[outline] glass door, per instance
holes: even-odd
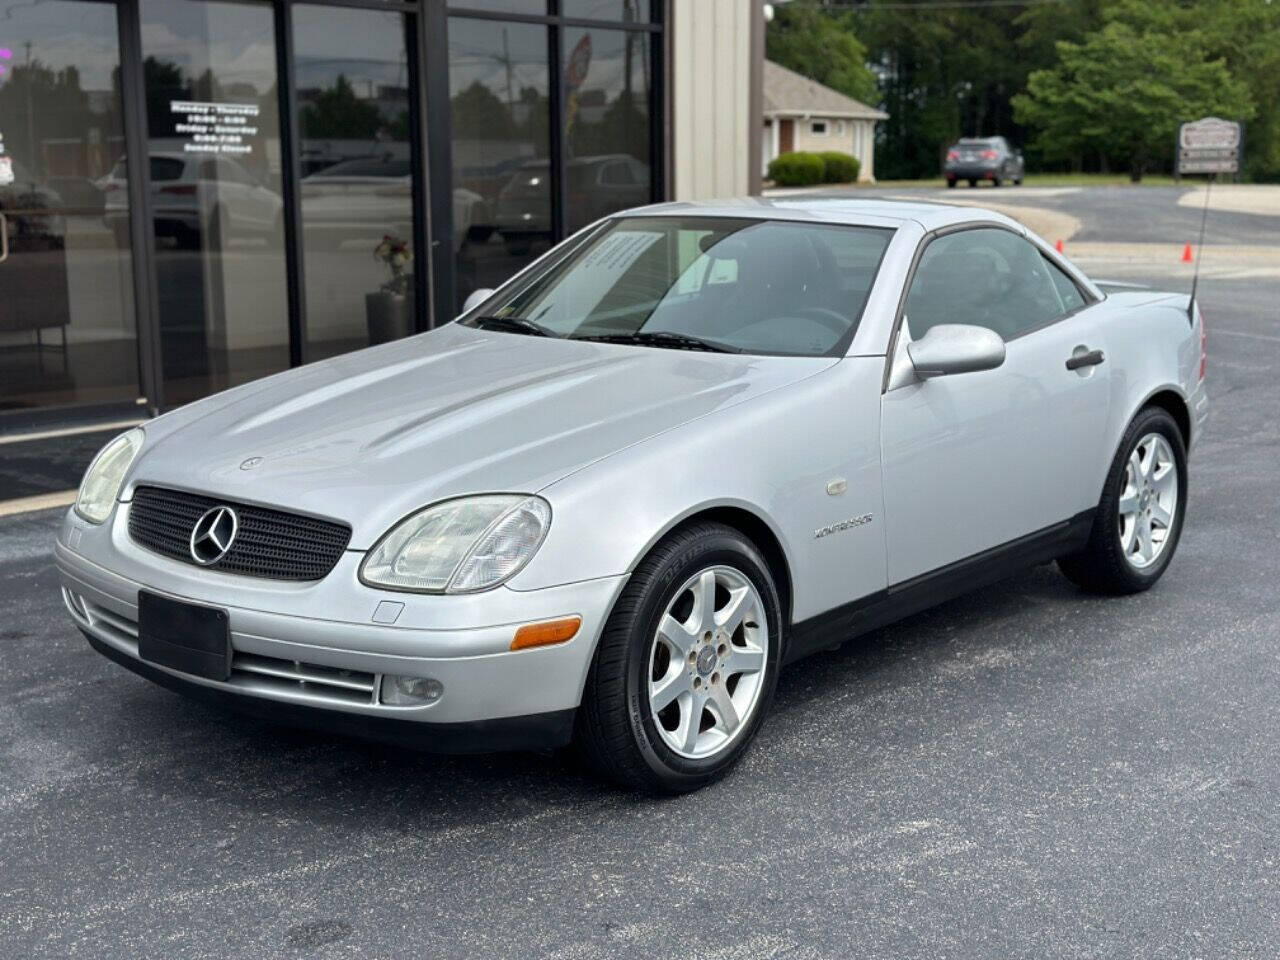
[[[117,15],[113,4],[56,0],[43,3],[0,4],[0,218],[0,416],[42,407],[133,402],[139,397],[138,354],[128,222],[129,202],[123,174],[125,158]]]
[[[205,0],[142,0],[139,5],[146,104],[150,204],[156,250],[155,262],[164,404],[172,407],[288,367],[289,331],[274,19],[271,5]]]
[[[414,198],[412,114],[417,108],[417,96],[408,53],[408,16],[400,12],[297,3],[292,9],[294,72],[300,136],[300,189],[305,288],[307,359],[314,360],[414,333],[418,325],[413,283],[416,203]]]

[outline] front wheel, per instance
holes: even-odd
[[[1187,477],[1185,447],[1179,428],[1168,412],[1151,406],[1138,414],[1126,431],[1109,472],[1088,543],[1081,552],[1059,559],[1059,567],[1068,578],[1086,590],[1107,594],[1130,594],[1148,589],[1162,576],[1176,549],[1185,512]]]
[[[673,794],[697,789],[720,777],[742,756],[762,724],[775,688],[781,635],[781,610],[775,585],[759,550],[737,530],[716,523],[700,523],[675,533],[657,546],[632,575],[606,625],[589,673],[578,718],[577,743],[596,772],[624,786],[656,794]]]

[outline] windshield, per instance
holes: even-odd
[[[675,218],[637,217],[615,220],[555,264],[485,306],[484,315],[464,319],[469,325],[579,339],[610,339],[657,347],[680,346],[763,354],[818,356],[841,351],[852,338],[892,231],[880,228],[698,217]]]

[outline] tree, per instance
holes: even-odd
[[[1156,163],[1167,164],[1172,157],[1178,124],[1210,114],[1243,121],[1254,112],[1246,86],[1232,78],[1223,60],[1207,58],[1204,38],[1194,30],[1170,34],[1157,30],[1138,32],[1128,23],[1113,20],[1078,43],[1061,41],[1056,45],[1059,61],[1054,68],[1034,71],[1027,78],[1027,92],[1012,98],[1016,119],[1039,131],[1035,142],[1047,158],[1067,158],[1089,151],[1124,157],[1135,183]]]
[[[770,24],[766,36],[766,55],[768,59],[858,100],[872,104],[880,102],[875,76],[866,66],[866,48],[854,34],[849,16],[830,12],[818,6],[815,0],[793,0],[784,6],[779,4],[774,22]]]
[[[375,138],[383,124],[381,114],[376,105],[357,97],[349,80],[340,73],[331,87],[322,90],[300,111],[301,129],[304,137],[319,139],[337,139],[370,140]]]
[[[511,109],[490,88],[480,81],[476,80],[451,98],[451,113],[454,139],[491,140],[509,140],[514,136],[515,128]]]
[[[1206,59],[1223,59],[1230,74],[1247,88],[1252,104],[1261,108],[1280,102],[1280,5],[1272,0],[1239,0],[1232,2],[1217,0],[1183,0],[1177,3],[1152,4],[1145,0],[1108,0],[1106,20],[1128,24],[1139,33],[1155,29],[1167,34],[1197,33],[1202,39]],[[1247,126],[1245,138],[1244,172],[1252,179],[1272,179],[1280,177],[1280,110],[1259,109]]]

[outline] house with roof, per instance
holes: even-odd
[[[860,161],[859,182],[874,182],[874,130],[876,121],[888,119],[887,114],[767,59],[763,65],[763,110],[762,173],[767,169],[769,162],[779,154],[794,151],[819,151],[834,150],[849,153]]]

